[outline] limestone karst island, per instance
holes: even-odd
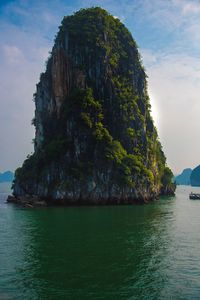
[[[143,203],[154,199],[161,195],[167,195],[174,194],[175,187],[172,181],[173,174],[166,164],[166,160],[150,112],[150,101],[147,89],[147,78],[136,43],[128,30],[119,20],[100,8],[81,9],[72,16],[64,17],[60,27],[46,67],[46,71],[42,73],[34,95],[35,107],[35,115],[33,122],[35,128],[34,153],[25,160],[21,168],[16,170],[13,188],[13,197],[9,197],[8,201],[53,204],[123,204],[139,202]]]

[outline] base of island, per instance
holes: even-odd
[[[28,196],[30,195],[25,196],[21,196],[17,197],[10,195],[9,195],[7,199],[8,204],[9,203],[13,203],[24,207],[30,208],[39,207],[47,207],[47,201],[36,196]]]
[[[90,206],[113,205],[121,205],[142,204],[146,204],[155,200],[159,200],[159,196],[174,196],[174,193],[170,192],[171,193],[164,193],[161,195],[147,195],[137,198],[128,197],[120,198],[113,197],[104,199],[105,198],[91,199],[82,199],[84,198],[76,199],[63,198],[55,199],[48,197],[50,198],[42,198],[35,195],[16,196],[10,195],[8,196],[7,201],[9,203],[13,203],[24,207],[31,208],[39,207],[60,206],[82,206],[86,205]]]

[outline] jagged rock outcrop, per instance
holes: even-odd
[[[137,46],[130,33],[121,22],[100,8],[82,9],[72,16],[64,17],[55,41],[47,66],[45,73],[41,74],[35,95],[35,117],[33,121],[36,129],[35,140],[35,152],[25,160],[23,166],[16,171],[13,194],[17,197],[24,197],[24,195],[34,195],[38,197],[48,199],[57,203],[74,204],[94,203],[98,204],[109,203],[131,203],[135,201],[148,201],[162,194],[173,194],[175,189],[171,181],[173,174],[166,165],[166,160],[150,114],[150,104],[147,89],[146,75],[138,51]]]

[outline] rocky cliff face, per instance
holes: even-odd
[[[146,74],[143,68],[136,44],[129,32],[121,22],[100,8],[83,9],[69,17],[64,17],[55,41],[45,72],[41,76],[35,94],[35,117],[33,121],[36,129],[34,154],[26,159],[22,167],[15,171],[14,196],[34,195],[67,203],[127,203],[135,201],[147,201],[158,196],[161,192],[169,194],[174,192],[174,187],[171,182],[172,173],[166,166],[166,161],[150,113],[150,105],[147,90]]]

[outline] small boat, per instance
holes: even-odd
[[[196,200],[200,200],[200,194],[190,192],[192,193],[189,194],[189,198],[192,199]]]

